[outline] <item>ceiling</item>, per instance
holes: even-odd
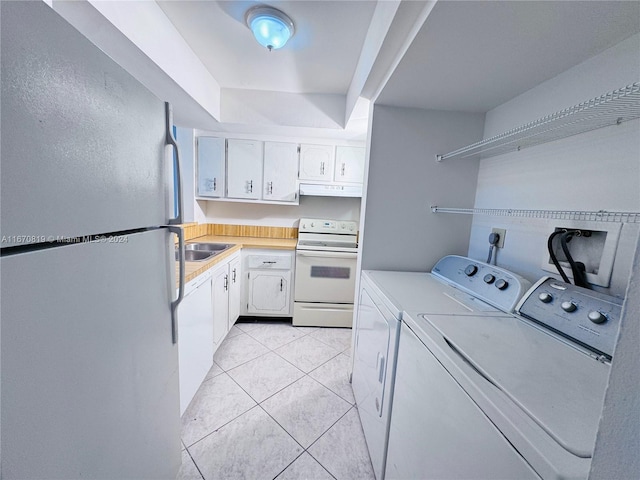
[[[365,141],[368,122],[368,98],[385,105],[456,111],[486,112],[584,61],[640,31],[640,1],[557,1],[363,0],[265,0],[292,17],[297,32],[283,49],[270,52],[258,44],[243,21],[247,9],[264,2],[253,0],[158,0],[154,2],[49,0],[58,12],[159,96],[171,102],[179,125],[213,131],[244,131],[333,137]]]
[[[268,3],[284,12],[294,21],[296,32],[284,48],[270,52],[256,42],[244,21],[245,12],[260,1],[157,1],[161,8],[205,66],[222,87],[293,93],[317,93],[346,95],[352,80],[376,5],[376,1],[272,1]]]
[[[599,53],[640,31],[640,2],[594,1],[517,1],[509,2],[487,1],[438,1],[375,102],[387,105],[442,110],[485,112],[499,105]]]

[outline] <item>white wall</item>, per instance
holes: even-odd
[[[471,223],[468,216],[437,215],[430,212],[430,205],[472,207],[476,186],[478,163],[473,161],[437,163],[434,156],[455,149],[461,144],[476,142],[481,138],[484,119],[484,114],[432,111],[375,105],[373,109],[365,191],[361,228],[362,269],[428,271],[438,259],[447,254],[466,254]]]
[[[195,131],[191,128],[176,128],[176,140],[179,149],[182,180],[183,196],[183,219],[184,223],[194,222],[203,223],[207,223],[206,216],[206,202],[197,202],[195,199],[196,183],[195,176],[196,172],[195,165],[195,155],[196,151],[195,140]]]
[[[516,152],[482,160],[479,169],[475,206],[479,208],[577,210],[640,211],[640,120],[635,120]],[[640,34],[635,36],[547,81],[487,113],[484,138],[488,138],[554,112],[640,80]],[[562,221],[480,216],[474,216],[468,255],[486,261],[488,245],[487,239],[492,227],[506,228],[505,247],[498,252],[498,264],[516,271],[533,281],[548,273],[540,268],[546,256],[546,239],[555,226],[566,226]],[[621,230],[610,288],[599,290],[623,297],[626,288],[639,225],[626,223]]]
[[[633,275],[630,281],[622,316],[619,337],[614,354],[614,360],[605,397],[605,403],[596,442],[589,480],[631,479],[638,478],[640,474],[640,403],[640,382],[638,377],[640,370],[640,349],[638,349],[638,340],[640,336],[640,296],[636,293],[640,292],[640,242],[637,247],[633,264]]]

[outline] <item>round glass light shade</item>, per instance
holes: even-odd
[[[269,50],[278,49],[284,46],[289,39],[294,33],[294,25],[290,18],[283,13],[276,9],[271,7],[262,7],[258,6],[249,10],[246,15],[246,20],[247,24],[252,31],[257,41]]]

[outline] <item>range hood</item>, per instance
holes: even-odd
[[[300,195],[313,196],[351,197],[362,197],[362,185],[338,185],[316,184],[300,183],[299,188]]]

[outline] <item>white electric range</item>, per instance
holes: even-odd
[[[296,258],[293,325],[302,326],[351,327],[353,316],[353,305],[355,294],[355,280],[358,248],[357,243],[357,222],[326,219],[301,218],[299,225],[299,234],[296,249]]]

